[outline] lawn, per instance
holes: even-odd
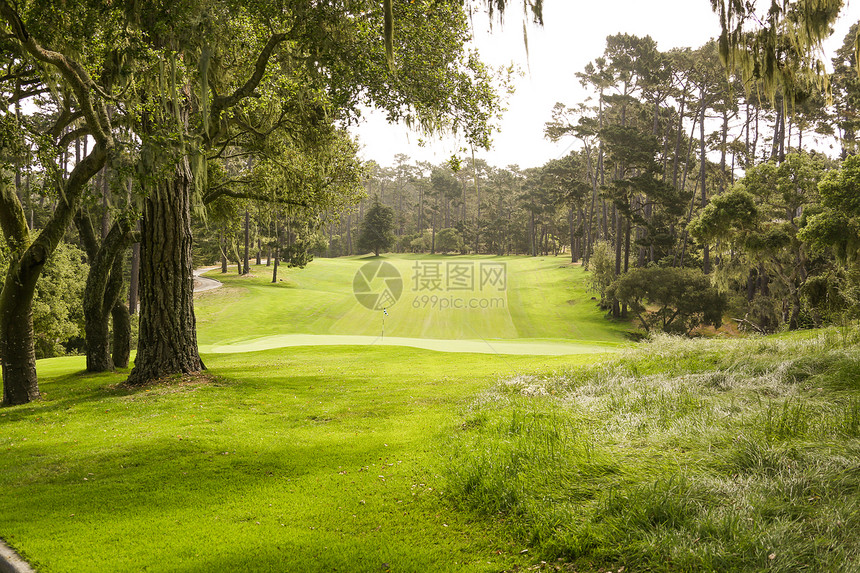
[[[422,346],[445,351],[460,351],[465,347],[471,352],[563,354],[603,351],[625,342],[625,324],[609,323],[597,309],[586,286],[586,274],[579,265],[570,265],[564,257],[468,257],[415,255],[377,258],[355,257],[316,260],[303,269],[279,269],[279,282],[273,285],[269,266],[253,266],[251,278],[213,270],[205,275],[223,281],[224,287],[200,294],[198,315],[200,349],[209,352],[235,352],[301,344],[371,343]],[[353,280],[359,268],[375,261],[385,261],[397,268],[403,289],[398,301],[386,309],[387,315],[361,305],[353,294]],[[503,283],[481,284],[481,269],[501,269]],[[426,278],[438,272],[438,282]]]
[[[621,342],[621,326],[604,320],[584,289],[582,271],[557,259],[509,259],[505,312],[486,316],[475,324],[512,324],[520,338],[487,337],[486,344],[570,344],[571,355],[451,352],[384,344],[279,347],[241,353],[210,352],[214,349],[254,349],[282,336],[312,342],[314,336],[370,336],[348,282],[364,259],[325,260],[284,273],[285,282],[272,285],[257,267],[254,278],[225,277],[225,287],[197,296],[199,323],[210,378],[178,379],[144,389],[122,388],[125,373],[86,375],[82,356],[39,361],[42,401],[0,410],[0,535],[42,571],[510,571],[534,568],[574,571],[774,571],[821,570],[860,571],[860,333],[856,326],[740,340],[685,340],[666,337],[635,345]],[[459,351],[466,347],[462,319],[394,306],[388,314],[400,338]],[[392,259],[407,272],[410,259]]]
[[[443,354],[408,347],[345,347],[280,349],[240,355],[210,355],[205,360],[217,379],[210,383],[189,382],[133,391],[116,386],[124,375],[82,375],[83,358],[53,359],[39,363],[45,400],[0,411],[0,483],[5,495],[0,511],[0,535],[43,571],[381,571],[387,563],[393,571],[493,571],[520,560],[521,542],[505,536],[503,524],[454,509],[439,490],[437,445],[459,422],[457,414],[476,394],[503,377],[558,368],[587,358]]]
[[[408,283],[400,305],[388,308],[387,341],[409,339],[406,345],[270,347],[278,336],[306,337],[299,342],[323,343],[314,335],[375,337],[375,322],[382,314],[359,306],[352,292],[353,277],[366,259],[317,260],[305,269],[281,269],[282,282],[271,284],[267,267],[255,267],[251,278],[211,273],[226,286],[196,296],[199,336],[213,381],[188,380],[140,390],[122,388],[125,373],[86,375],[82,356],[38,362],[43,401],[0,411],[0,483],[7,495],[0,509],[0,535],[42,571],[206,571],[226,569],[256,571],[383,571],[486,571],[532,561],[519,540],[507,536],[505,522],[457,510],[439,490],[439,445],[461,421],[458,413],[480,392],[507,377],[562,368],[596,359],[594,352],[618,349],[623,341],[621,327],[603,320],[584,289],[582,270],[559,259],[508,258],[504,308],[476,312],[416,306]],[[477,263],[458,257],[391,259],[406,280],[414,261]],[[528,291],[548,302],[545,308],[525,302]],[[424,345],[459,352],[445,353],[410,347]],[[482,300],[480,289],[455,294]],[[477,342],[487,354],[463,353]],[[574,354],[569,356],[528,356],[524,352]],[[530,329],[526,340],[517,329]],[[534,319],[542,329],[527,326]]]

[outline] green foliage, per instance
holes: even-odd
[[[43,268],[40,279],[37,283],[33,303],[33,318],[35,341],[35,351],[37,359],[63,355],[69,352],[79,352],[83,350],[83,314],[82,301],[88,268],[84,261],[86,256],[80,249],[67,243],[60,243]],[[5,277],[8,266],[8,251],[0,245],[0,276]]]
[[[690,224],[690,230],[693,236],[704,241],[710,241],[733,238],[739,234],[748,232],[754,228],[758,222],[759,213],[753,196],[740,185],[730,191],[713,198],[710,202]]]
[[[860,310],[860,271],[850,268],[838,267],[826,274],[816,275],[808,278],[801,289],[801,293],[812,315],[813,323],[817,326],[824,324],[844,324],[846,319],[855,318]]]
[[[451,228],[443,228],[438,231],[436,235],[436,241],[435,245],[437,253],[442,253],[461,252],[464,248],[464,242],[462,237],[457,229]]]
[[[777,93],[781,92],[790,98],[791,102],[813,89],[829,93],[829,78],[824,64],[819,58],[823,41],[828,38],[844,4],[843,0],[772,0],[765,16],[759,14],[760,7],[754,2],[740,2],[733,0],[711,0],[711,5],[720,18],[721,32],[719,39],[720,55],[728,70],[741,69],[745,86],[756,82],[762,84],[765,94],[773,100]]]
[[[76,350],[81,350],[81,341],[74,341],[82,335],[83,313],[81,303],[87,275],[87,267],[84,263],[84,252],[72,245],[61,243],[47,263],[37,284],[33,307],[36,356],[40,358],[63,355],[69,347],[77,347]]]
[[[855,261],[860,250],[860,156],[849,156],[842,163],[839,169],[829,172],[819,185],[823,208],[820,212],[808,218],[806,227],[800,233],[801,239],[808,242],[819,251],[832,247],[836,255],[844,262]]]
[[[729,191],[712,198],[710,202],[691,222],[688,228],[693,236],[703,243],[715,245],[720,262],[715,273],[716,280],[723,290],[733,290],[741,296],[734,299],[745,303],[737,305],[744,324],[762,332],[770,332],[784,324],[793,329],[801,326],[804,310],[800,294],[806,281],[816,273],[827,272],[827,266],[811,259],[809,242],[805,234],[821,222],[822,207],[819,203],[819,182],[825,174],[825,163],[821,157],[814,154],[796,152],[787,154],[783,162],[770,161],[748,168],[743,178]]]
[[[357,244],[358,251],[364,253],[372,252],[377,256],[382,252],[391,248],[395,242],[395,237],[393,232],[394,224],[394,212],[392,208],[380,204],[376,198],[373,205],[368,211],[362,223]]]
[[[697,269],[649,267],[633,269],[617,278],[607,290],[607,297],[615,297],[622,303],[627,304],[632,312],[636,314],[645,330],[650,331],[656,328],[668,333],[690,334],[692,330],[701,325],[711,325],[716,328],[721,325],[727,302],[726,296],[711,285],[710,279]]]
[[[413,236],[410,242],[410,252],[417,253],[431,253],[433,239],[432,234],[432,230],[426,228],[424,231]]]
[[[614,279],[614,255],[612,247],[610,243],[606,241],[596,241],[593,252],[589,262],[589,290],[599,294],[601,307],[606,308],[608,304],[607,297],[607,290]]]

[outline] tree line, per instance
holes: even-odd
[[[590,96],[582,102],[556,105],[544,129],[549,139],[574,141],[578,150],[535,169],[495,168],[472,156],[440,166],[411,160],[399,154],[391,167],[367,164],[366,197],[357,206],[326,220],[315,242],[317,255],[336,256],[368,252],[356,241],[365,216],[377,203],[391,210],[393,238],[385,248],[401,252],[547,255],[564,251],[591,270],[602,304],[618,319],[634,312],[648,329],[656,318],[643,310],[658,303],[659,295],[644,288],[647,282],[673,282],[676,299],[684,289],[700,292],[696,319],[718,326],[724,310],[744,329],[763,332],[821,324],[846,317],[857,309],[858,284],[856,253],[858,238],[854,157],[857,150],[858,80],[854,50],[855,24],[833,59],[834,70],[827,85],[796,80],[789,92],[777,83],[771,97],[764,86],[743,86],[742,73],[727,74],[714,41],[697,48],[660,51],[651,38],[620,34],[608,37],[604,52],[576,74]],[[690,332],[688,322],[669,320],[664,329]],[[817,149],[822,141],[838,145],[836,158]],[[619,281],[632,270],[651,267],[657,269]],[[721,309],[706,320],[704,306]],[[678,313],[678,299],[667,307]],[[672,269],[696,270],[685,274]]]

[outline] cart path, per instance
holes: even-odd
[[[222,282],[210,278],[201,276],[202,273],[218,268],[217,266],[212,266],[210,267],[204,267],[193,270],[194,288],[194,293],[212,290],[222,286]]]

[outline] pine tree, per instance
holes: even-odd
[[[363,252],[374,252],[375,256],[379,256],[380,252],[390,249],[395,244],[394,227],[394,212],[392,208],[379,203],[378,198],[375,198],[373,206],[368,211],[362,223],[358,243],[358,251]]]

